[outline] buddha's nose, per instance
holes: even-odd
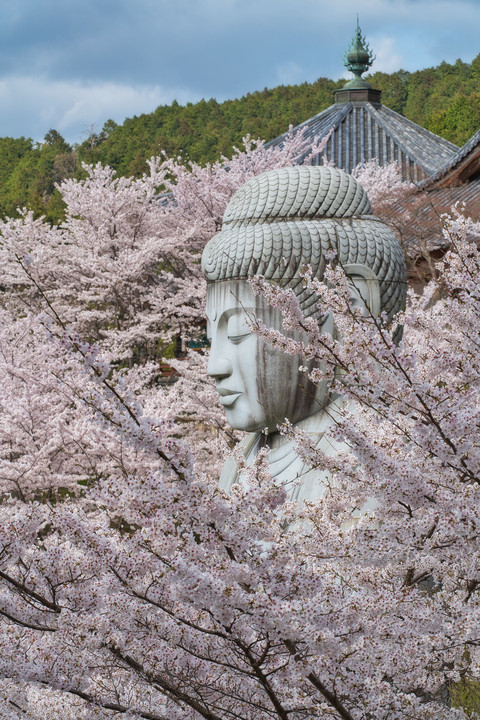
[[[208,376],[218,379],[227,377],[231,375],[233,371],[232,365],[229,359],[222,354],[216,351],[214,344],[212,342],[207,369]]]

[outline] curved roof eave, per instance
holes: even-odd
[[[454,171],[461,162],[468,157],[468,155],[477,149],[480,144],[480,129],[439,169],[429,178],[422,182],[421,186],[426,187],[434,183],[441,181],[449,172]]]

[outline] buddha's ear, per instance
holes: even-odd
[[[347,264],[342,267],[347,275],[349,280],[349,284],[351,288],[353,305],[364,308],[375,317],[379,316],[381,312],[381,302],[380,287],[378,279],[374,272],[368,267],[362,264]]]

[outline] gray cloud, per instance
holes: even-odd
[[[220,100],[282,83],[311,81],[320,76],[338,77],[343,74],[342,56],[355,28],[358,0],[338,0],[334,5],[325,0],[101,0],[17,0],[0,6],[0,135],[26,134],[38,139],[52,126],[59,128],[70,140],[77,140],[82,126],[112,117],[120,123],[125,116],[147,112],[160,103],[214,97]],[[390,72],[401,67],[412,70],[460,58],[469,62],[480,50],[477,29],[480,25],[480,3],[473,0],[366,0],[361,7],[361,25],[378,58],[373,68]],[[6,108],[1,99],[8,96],[11,104]],[[118,93],[106,89],[119,88]]]
[[[166,91],[159,85],[149,86],[132,85],[110,82],[83,83],[78,81],[52,80],[45,78],[18,76],[9,76],[0,80],[0,127],[9,128],[3,135],[31,137],[35,140],[42,140],[48,129],[55,128],[71,142],[81,142],[92,128],[98,133],[108,118],[124,118],[131,115],[150,112],[159,105],[169,103],[176,97],[180,103],[199,100],[200,96],[192,96],[192,91],[179,88]]]

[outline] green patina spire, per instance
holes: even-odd
[[[355,35],[344,56],[344,65],[356,76],[343,87],[352,89],[371,88],[371,85],[360,76],[367,71],[374,61],[375,57],[372,52],[364,36],[362,36],[357,13],[357,25]]]

